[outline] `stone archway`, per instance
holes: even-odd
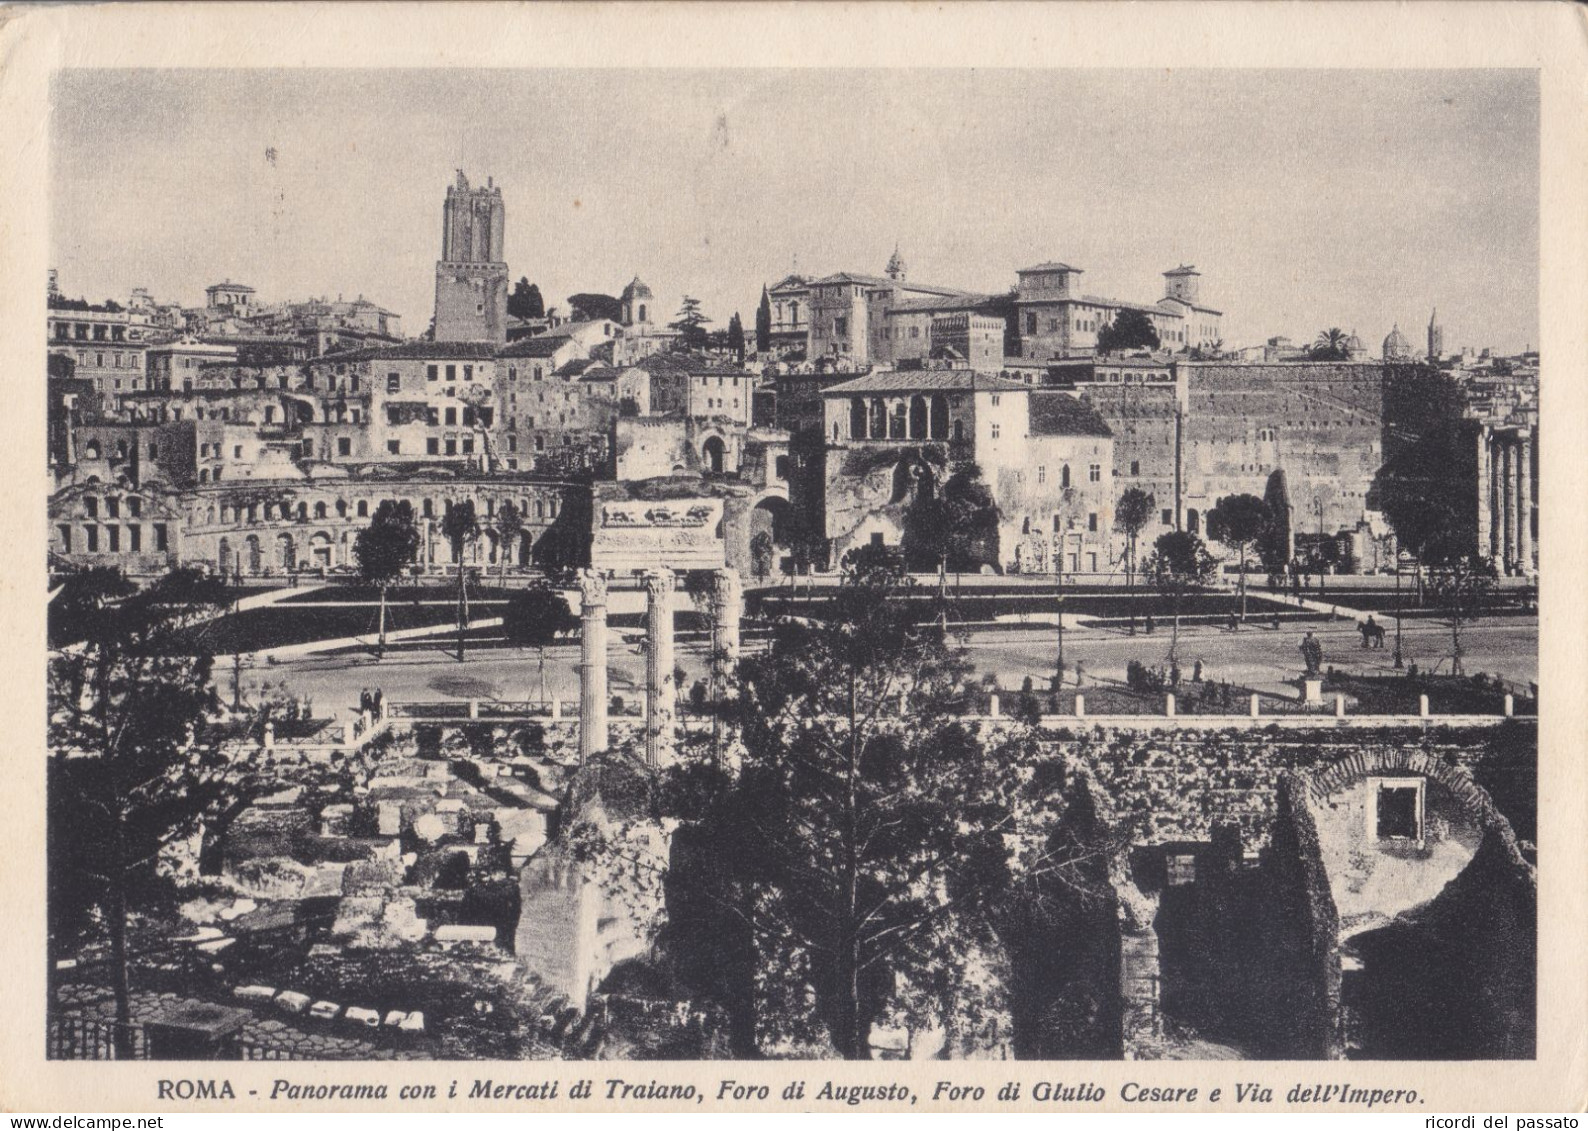
[[[310,561],[315,567],[327,569],[334,565],[333,546],[333,541],[329,533],[321,530],[311,536],[309,549]]]
[[[277,535],[274,544],[273,567],[286,573],[296,569],[295,542],[292,535],[284,532]]]
[[[701,446],[701,457],[704,470],[714,474],[720,474],[725,470],[726,447],[721,437],[713,435],[707,438]]]

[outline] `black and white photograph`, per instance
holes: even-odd
[[[1540,270],[1544,100],[1538,68],[934,67],[541,66],[530,52],[515,67],[60,67],[48,79],[45,315],[18,335],[45,343],[43,417],[12,423],[44,439],[47,584],[45,647],[15,669],[45,689],[41,1058],[52,1061],[1045,1061],[1049,1106],[1134,1099],[1086,1080],[1092,1062],[1531,1062],[1541,1056],[1540,887],[1562,842],[1540,833],[1540,704],[1581,694],[1539,659],[1548,448],[1576,444],[1569,421],[1545,430]],[[612,1064],[592,1074],[599,1100],[722,1101],[716,1075]],[[896,1098],[852,1082],[833,1110]],[[502,1099],[460,1069],[457,1101]]]

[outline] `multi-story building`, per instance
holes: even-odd
[[[500,344],[506,341],[508,282],[508,269],[504,257],[505,210],[501,190],[488,179],[486,187],[473,188],[460,169],[455,184],[447,188],[444,211],[442,255],[436,266],[436,293],[433,338],[438,341],[485,341]]]
[[[1016,299],[1022,356],[1028,359],[1059,360],[1087,355],[1096,351],[1099,333],[1113,322],[1121,310],[1141,311],[1152,324],[1164,349],[1174,352],[1211,348],[1222,341],[1221,312],[1200,304],[1199,289],[1200,274],[1192,267],[1182,266],[1165,273],[1166,292],[1157,304],[1134,303],[1084,294],[1078,288],[1082,269],[1060,262],[1047,262],[1020,270]]]
[[[937,489],[958,464],[973,463],[979,466],[1000,511],[998,565],[1011,570],[1050,572],[1056,554],[1072,572],[1095,573],[1111,569],[1110,537],[1113,505],[1113,436],[1097,412],[1068,393],[982,375],[966,368],[876,371],[824,389],[825,487],[824,532],[835,560],[853,547],[868,543],[898,545],[903,535],[905,511],[922,488]]]
[[[108,304],[99,305],[55,297],[51,298],[48,320],[48,351],[52,355],[70,358],[77,378],[92,382],[99,392],[109,394],[148,388],[148,352],[158,333],[145,313]]]

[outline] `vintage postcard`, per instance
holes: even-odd
[[[9,1110],[230,1111],[1581,1111],[1587,1098],[1582,572],[1585,21],[1570,5],[1187,5],[148,5],[12,10],[2,26],[7,414],[6,679],[12,766],[5,802],[6,1001],[0,1104]]]

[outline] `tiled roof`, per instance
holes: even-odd
[[[449,360],[492,360],[496,355],[497,347],[493,342],[473,341],[425,341],[421,340],[394,346],[343,351],[324,355],[319,361],[428,359]]]
[[[1080,273],[1084,273],[1082,269],[1061,262],[1049,261],[1018,270],[1016,274],[1022,274],[1038,272],[1061,271]]]
[[[977,373],[967,369],[947,370],[891,370],[871,372],[823,389],[823,395],[845,395],[861,393],[941,391],[1029,392],[1029,387],[1022,383]]]
[[[1165,296],[1164,299],[1159,300],[1160,304],[1167,303],[1174,303],[1200,312],[1221,315],[1223,312],[1212,308],[1189,302],[1183,299],[1172,296]]]
[[[595,363],[587,359],[573,359],[566,363],[555,371],[555,375],[567,378],[575,377],[586,372]]]
[[[1164,276],[1181,276],[1200,275],[1200,272],[1196,271],[1194,266],[1182,265],[1171,271],[1164,272]]]
[[[1029,397],[1029,431],[1031,435],[1087,435],[1103,437],[1112,436],[1112,432],[1099,414],[1089,404],[1061,392],[1036,392]]]
[[[887,314],[921,312],[974,310],[995,301],[993,297],[985,294],[961,293],[933,297],[906,299],[891,306]]]
[[[550,358],[558,351],[570,345],[570,339],[561,336],[555,337],[543,335],[520,340],[499,350],[497,356],[508,358]]]

